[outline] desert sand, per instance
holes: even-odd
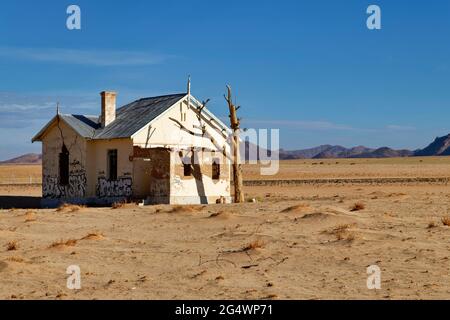
[[[245,187],[247,198],[255,199],[255,203],[177,207],[165,205],[139,207],[133,204],[111,208],[68,207],[63,209],[0,209],[0,298],[5,299],[421,299],[450,298],[449,226],[450,186],[445,184],[416,183],[382,184],[384,177],[449,177],[449,158],[411,159],[361,160],[307,160],[283,161],[278,179],[367,177],[380,179],[379,184],[317,184],[285,187],[281,186]],[[32,198],[41,194],[38,186],[0,186],[1,199],[24,196]],[[66,267],[77,264],[81,270],[81,290],[69,290],[66,286],[67,278]],[[378,265],[381,270],[381,290],[369,290],[366,285],[367,275],[366,270],[369,265]],[[245,179],[260,179],[257,166],[245,166]]]

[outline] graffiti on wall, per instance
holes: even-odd
[[[111,181],[103,177],[99,177],[98,182],[96,188],[96,193],[97,197],[101,198],[108,197],[130,197],[132,194],[132,177],[120,177],[116,180]]]
[[[58,199],[59,198],[80,198],[85,197],[86,193],[86,186],[87,180],[85,171],[81,169],[70,171],[69,176],[69,183],[66,185],[60,185],[58,177],[49,175],[44,175],[43,180],[43,197],[46,198]]]

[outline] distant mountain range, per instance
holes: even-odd
[[[323,145],[318,147],[310,149],[289,151],[281,149],[280,152],[280,159],[318,159],[341,158],[381,158],[414,156],[416,152],[408,150],[396,150],[386,147],[375,149],[359,146],[351,148],[346,148],[341,146]]]
[[[443,137],[438,137],[430,145],[423,149],[414,150],[414,151],[402,149],[403,150],[397,150],[386,147],[376,149],[359,146],[351,148],[347,148],[337,145],[323,145],[316,147],[307,149],[295,150],[289,150],[279,149],[279,158],[283,160],[296,159],[316,159],[339,158],[384,158],[399,157],[422,156],[443,156],[450,155],[450,134]],[[247,143],[245,147],[247,150],[251,150],[252,146]]]
[[[386,147],[376,149],[359,146],[351,148],[347,148],[337,145],[323,145],[313,148],[297,150],[289,150],[279,149],[279,157],[281,160],[298,159],[316,159],[339,158],[384,158],[399,157],[422,156],[450,156],[450,134],[445,136],[436,138],[432,143],[423,149],[419,149],[414,151],[406,150],[397,150]],[[42,155],[38,154],[30,153],[5,161],[0,161],[0,164],[40,164],[42,161]],[[250,143],[246,142],[241,149],[242,158],[246,152],[257,150],[258,147]]]
[[[25,154],[21,156],[11,159],[4,161],[0,161],[0,164],[41,164],[42,162],[42,156],[41,154],[29,153],[30,154]]]

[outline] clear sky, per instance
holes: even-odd
[[[288,149],[297,149],[326,144],[339,144],[347,147],[361,145],[372,147],[416,148],[423,147],[436,137],[450,133],[450,0],[388,0],[231,1],[169,1],[43,0],[39,1],[5,0],[0,5],[0,159],[40,150],[40,143],[30,144],[31,137],[54,115],[56,102],[60,100],[63,113],[99,114],[100,90],[117,90],[119,106],[142,97],[186,91],[186,75],[192,75],[192,93],[199,99],[211,98],[210,109],[226,120],[227,108],[223,96],[227,82],[234,88],[245,127],[280,128],[281,147]],[[369,30],[366,26],[366,9],[371,4],[380,5],[382,12],[382,30]],[[66,29],[67,8],[72,3],[81,7],[81,30]]]

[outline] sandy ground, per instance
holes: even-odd
[[[342,178],[411,178],[450,177],[450,157],[411,157],[407,158],[366,159],[315,159],[279,161],[279,170],[277,174],[266,176],[261,176],[260,171],[260,166],[256,165],[244,165],[245,178],[249,180],[255,179],[256,180],[262,179],[266,180],[275,179],[320,179],[331,178],[333,179]]]
[[[287,187],[246,187],[247,197],[257,199],[256,203],[180,207],[166,206],[139,207],[132,205],[120,208],[83,208],[73,211],[24,209],[0,210],[0,298],[7,299],[281,299],[450,299],[449,227],[443,224],[442,218],[450,215],[450,185],[409,185],[382,186],[356,185],[326,185]],[[81,270],[81,290],[66,289],[66,267],[77,264]],[[381,268],[381,290],[368,290],[366,267],[375,264]],[[417,171],[405,169],[401,163],[395,163],[383,172],[372,171],[367,174],[381,176],[403,172],[419,177]],[[39,193],[39,188],[30,188],[25,194]],[[9,193],[20,194],[20,189],[12,188]],[[350,211],[359,203],[358,211]]]

